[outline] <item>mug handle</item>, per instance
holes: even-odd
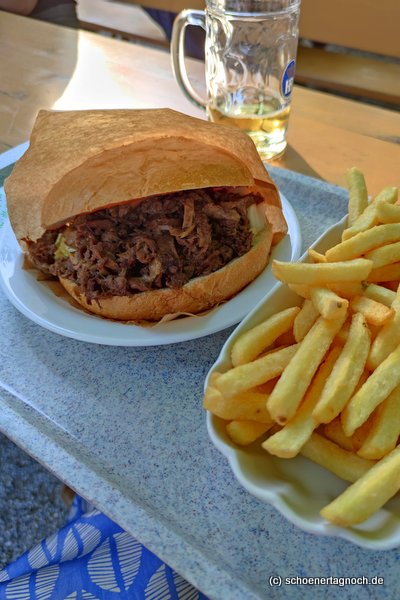
[[[175,19],[173,26],[171,40],[171,53],[172,67],[175,78],[180,88],[187,99],[200,108],[206,109],[206,102],[194,89],[187,74],[185,63],[185,55],[184,50],[185,34],[186,26],[191,25],[199,26],[206,30],[205,19],[205,12],[201,10],[195,10],[185,9],[179,13]]]

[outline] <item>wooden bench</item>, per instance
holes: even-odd
[[[378,2],[367,0],[302,0],[300,23],[300,33],[302,38],[318,43],[315,47],[299,46],[296,69],[296,82],[312,86],[325,91],[341,93],[400,107],[400,41],[398,29],[400,20],[400,0],[382,0]],[[357,54],[353,50],[365,53],[372,53],[376,56]],[[350,52],[343,52],[344,48],[350,49]]]
[[[371,0],[302,0],[300,24],[300,37],[312,43],[307,46],[300,41],[296,68],[296,83],[329,92],[348,95],[394,107],[400,107],[400,46],[398,30],[400,19],[400,0],[382,0],[378,3]],[[83,27],[94,30],[104,30],[120,37],[134,41],[143,41],[168,48],[168,43],[162,31],[138,6],[138,0],[78,0],[78,10],[84,10]],[[204,8],[204,0],[143,0],[139,5],[177,12],[189,7],[199,9]],[[360,50],[362,54],[353,53]]]
[[[78,0],[77,10],[81,28],[87,30],[102,33],[107,33],[114,37],[132,42],[143,43],[168,49],[169,47],[169,41],[161,27],[147,15],[140,6],[132,4],[127,4],[106,0]]]

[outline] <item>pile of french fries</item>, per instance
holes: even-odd
[[[231,348],[231,368],[224,373],[214,372],[210,377],[204,397],[204,408],[226,421],[226,431],[233,442],[241,446],[257,443],[268,453],[286,459],[302,454],[350,483],[346,490],[320,511],[324,519],[345,528],[366,520],[400,490],[400,304],[400,207],[397,187],[387,187],[369,202],[363,173],[354,168],[348,171],[349,203],[347,228],[343,232],[341,242],[323,254],[309,249],[309,263],[286,263],[274,260],[272,266],[275,277],[285,283],[300,297],[298,304],[275,314],[237,338]]]

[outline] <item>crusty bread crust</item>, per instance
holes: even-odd
[[[165,288],[160,290],[139,293],[132,296],[115,296],[111,298],[92,301],[90,305],[80,293],[77,286],[69,280],[60,278],[60,282],[69,294],[87,310],[98,315],[108,318],[125,321],[158,321],[167,315],[179,313],[189,313],[196,314],[206,310],[232,297],[257,277],[268,263],[272,239],[272,230],[269,224],[266,228],[255,237],[253,247],[244,255],[232,261],[221,269],[209,275],[195,278],[180,289]]]
[[[286,234],[286,224],[277,188],[267,172],[252,141],[241,131],[214,124],[166,109],[154,110],[40,111],[32,132],[29,149],[17,163],[5,184],[9,217],[16,237],[25,252],[28,241],[36,242],[47,229],[57,228],[77,215],[124,203],[137,204],[146,198],[179,191],[217,187],[248,188],[248,193],[260,193],[271,212],[267,216],[269,224],[265,231],[257,236],[256,243],[250,251],[213,274],[193,279],[181,289],[166,289],[104,299],[89,304],[79,293],[77,287],[68,280],[61,280],[62,286],[88,311],[110,318],[125,321],[159,320],[166,315],[185,312],[198,313],[229,299],[259,275],[268,262],[270,247]]]
[[[8,212],[15,235],[23,247],[23,240],[37,241],[47,229],[55,227],[76,215],[150,196],[186,190],[220,186],[251,186],[262,189],[267,201],[280,207],[279,196],[275,185],[269,176],[250,138],[244,132],[184,115],[168,109],[136,110],[40,111],[33,129],[28,150],[16,164],[5,184]]]

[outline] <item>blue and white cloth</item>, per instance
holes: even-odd
[[[86,503],[82,498],[76,496],[73,502],[68,523],[61,529],[24,554],[0,572],[0,600],[208,600],[205,596],[106,516]]]

